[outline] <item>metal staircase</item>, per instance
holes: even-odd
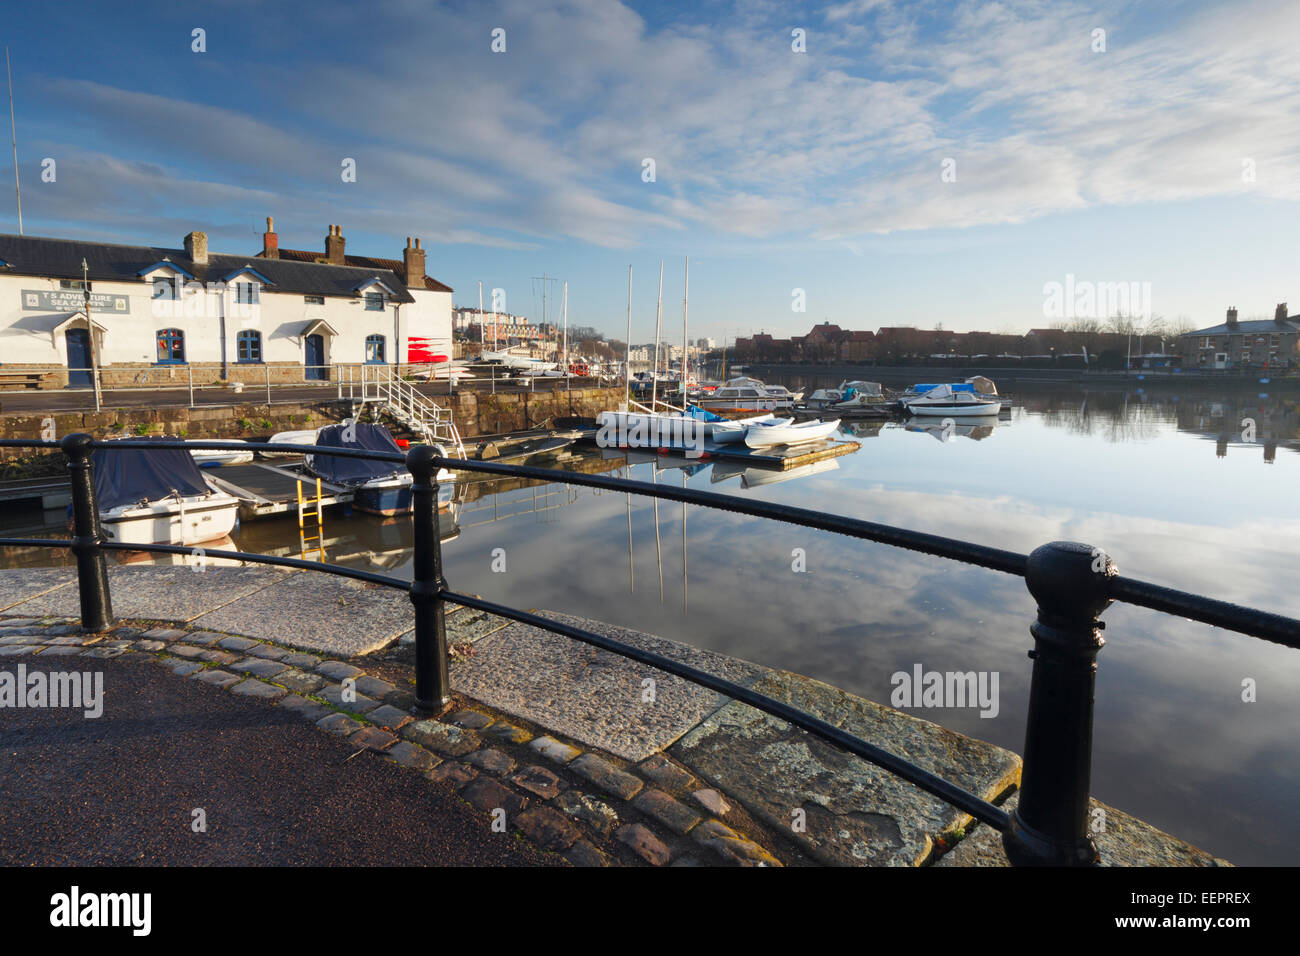
[[[409,383],[396,374],[395,367],[388,365],[361,365],[361,406],[372,404],[430,444],[441,444],[447,448],[451,456],[463,459],[467,457],[462,440],[454,423],[451,411],[425,398]]]

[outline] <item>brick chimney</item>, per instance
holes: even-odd
[[[187,235],[184,239],[184,247],[187,257],[194,263],[200,265],[206,265],[208,260],[206,232],[195,231]]]
[[[1275,322],[1280,324],[1288,322],[1288,308],[1287,303],[1284,302],[1277,305],[1275,311]]]
[[[412,247],[412,239],[408,237],[406,247],[404,251],[404,281],[409,288],[425,288],[426,262],[426,252],[421,248],[420,239],[416,238]]]
[[[341,233],[341,226],[331,224],[325,242],[326,259],[329,264],[346,265],[345,252],[345,240]]]
[[[279,259],[278,241],[278,237],[274,230],[274,225],[273,218],[268,216],[266,221],[267,227],[264,237],[263,257],[269,259]]]
[[[1229,328],[1235,328],[1238,324],[1238,311],[1236,307],[1230,307],[1227,311],[1226,323]]]

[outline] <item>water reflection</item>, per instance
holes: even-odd
[[[1018,391],[1010,420],[983,421],[945,442],[931,423],[845,422],[844,434],[865,440],[860,451],[793,476],[667,456],[588,452],[567,467],[796,505],[1025,552],[1051,539],[1079,540],[1105,547],[1126,575],[1300,617],[1294,569],[1300,565],[1300,459],[1267,450],[1300,447],[1300,416],[1291,397],[1068,390]],[[548,482],[490,479],[459,482],[443,548],[451,586],[517,607],[549,609],[602,620],[817,678],[875,700],[888,701],[893,673],[921,663],[926,669],[999,671],[1001,700],[996,719],[959,709],[911,711],[945,726],[1017,750],[1023,746],[1034,603],[1020,579],[862,541],[728,513]],[[1093,789],[1096,796],[1240,864],[1291,864],[1299,837],[1300,763],[1292,741],[1300,719],[1300,653],[1137,608],[1117,605],[1106,612],[1108,644],[1099,660]],[[328,559],[409,576],[410,523],[326,514]],[[235,535],[239,548],[296,550],[297,523],[286,520],[247,524]],[[10,551],[3,558],[11,565],[64,558]],[[1240,700],[1244,678],[1259,681],[1258,702]],[[508,555],[507,572],[493,571],[493,552],[502,547]],[[1242,441],[1242,419],[1255,419],[1255,442]]]
[[[998,425],[988,417],[982,418],[951,418],[939,421],[931,421],[910,422],[904,427],[910,432],[926,434],[942,442],[948,442],[956,438],[967,438],[978,441],[990,437]]]

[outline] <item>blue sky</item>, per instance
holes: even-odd
[[[1270,316],[1279,300],[1300,313],[1300,245],[1294,238],[1300,187],[1300,5],[1293,2],[955,3],[856,0],[827,6],[769,3],[466,2],[261,3],[233,0],[196,5],[59,2],[8,8],[0,34],[13,59],[25,232],[175,246],[190,229],[205,229],[218,252],[257,251],[266,215],[274,215],[283,247],[321,248],[328,223],[342,224],[349,251],[396,258],[408,234],[425,239],[430,273],[455,288],[457,304],[477,304],[476,282],[505,290],[510,310],[538,315],[538,274],[569,280],[571,321],[623,336],[628,264],[634,264],[633,339],[652,337],[658,260],[664,258],[667,327],[679,330],[683,257],[691,256],[691,335],[800,334],[815,322],[1021,331],[1045,324],[1043,284],[1055,281],[1151,282],[1154,312],[1210,326],[1233,304],[1244,316]],[[0,231],[17,232],[9,155],[0,160]],[[342,158],[356,159],[357,182],[341,182]],[[192,29],[205,29],[207,52],[191,52]],[[45,157],[57,160],[56,182],[40,181]],[[506,30],[506,52],[489,49],[496,27]],[[793,29],[806,31],[806,53],[791,50]],[[805,290],[806,312],[792,311],[793,289]],[[642,181],[643,159],[654,158],[656,181]],[[955,160],[956,181],[942,181],[943,160]],[[1105,29],[1105,52],[1094,52],[1094,29]]]

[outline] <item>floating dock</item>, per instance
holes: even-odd
[[[261,461],[240,465],[226,465],[219,468],[205,469],[206,476],[215,484],[240,500],[240,520],[254,520],[298,512],[298,482],[304,483],[303,496],[314,500],[316,478],[301,471],[301,459],[279,459],[274,462]],[[321,506],[350,504],[355,496],[352,490],[321,480]]]
[[[604,450],[622,452],[637,452],[684,458],[693,463],[706,463],[712,461],[742,462],[748,466],[784,471],[851,454],[861,449],[861,442],[828,439],[793,447],[783,446],[761,449],[752,449],[742,443],[717,443],[710,441],[702,442],[699,457],[687,458],[684,447],[649,447],[609,446]],[[594,428],[580,439],[581,443],[598,447]]]

